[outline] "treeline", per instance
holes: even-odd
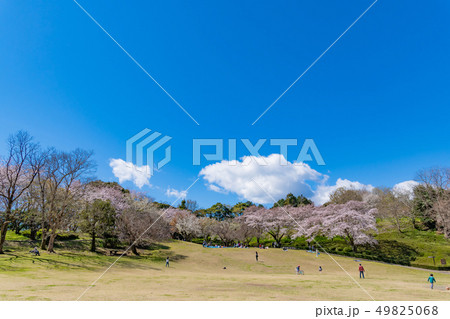
[[[445,168],[437,167],[435,168],[425,169],[418,172],[416,178],[419,183],[410,191],[405,191],[388,188],[375,188],[371,191],[340,188],[335,191],[330,197],[330,201],[324,205],[345,203],[349,201],[361,201],[377,209],[376,218],[385,219],[391,221],[393,225],[400,233],[403,232],[404,223],[401,221],[409,220],[409,226],[419,230],[431,230],[440,232],[444,234],[445,238],[450,238],[450,168]]]
[[[99,238],[105,248],[113,248],[125,245],[138,255],[138,248],[145,247],[153,242],[172,238],[186,240],[200,239],[205,242],[218,241],[227,247],[236,243],[247,245],[254,239],[258,243],[267,236],[273,239],[274,245],[280,247],[286,238],[306,238],[310,241],[319,236],[344,238],[355,252],[359,245],[376,245],[373,235],[377,232],[376,218],[384,218],[392,222],[398,230],[402,231],[401,219],[408,219],[413,228],[439,230],[449,237],[449,169],[433,169],[420,172],[419,176],[422,183],[415,188],[412,194],[400,193],[390,189],[377,188],[370,192],[350,189],[338,189],[332,194],[328,203],[316,208],[307,197],[290,194],[277,202],[269,209],[251,202],[240,202],[233,206],[218,203],[207,209],[200,209],[195,201],[184,199],[178,207],[156,202],[143,194],[129,191],[117,184],[93,180],[95,165],[92,159],[92,152],[78,149],[71,152],[58,151],[52,148],[43,150],[27,132],[19,132],[9,138],[6,156],[2,157],[0,165],[0,196],[2,207],[0,211],[0,253],[2,253],[7,230],[11,229],[19,233],[25,229],[33,241],[39,239],[41,248],[54,253],[56,238],[65,232],[86,233],[91,237],[91,251],[96,251]]]

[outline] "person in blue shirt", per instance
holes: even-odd
[[[431,284],[431,289],[435,288],[434,287],[434,284],[436,281],[433,275],[434,274],[430,274],[430,275],[427,281]]]

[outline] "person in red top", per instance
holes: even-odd
[[[360,264],[359,263],[359,268],[360,278],[364,278],[362,279],[366,278],[364,276],[364,271],[365,271],[363,266]]]

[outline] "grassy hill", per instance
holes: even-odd
[[[337,237],[332,239],[319,236],[315,238],[316,242],[308,243],[307,239],[302,237],[294,239],[285,238],[282,242],[284,246],[307,250],[309,246],[321,247],[329,253],[351,257],[375,260],[396,264],[419,267],[428,269],[441,270],[450,270],[450,241],[441,234],[434,231],[421,231],[414,229],[404,220],[401,233],[388,221],[385,220],[377,222],[378,233],[372,235],[378,240],[378,245],[358,247],[357,252],[353,252],[351,246],[342,238]],[[267,237],[259,242],[271,247],[273,240]],[[441,265],[440,259],[446,259],[448,265]],[[253,240],[250,245],[257,246],[256,240]],[[435,265],[429,256],[435,256]]]
[[[338,264],[324,253],[318,257],[305,251],[273,249],[205,248],[197,244],[175,241],[156,245],[150,250],[141,250],[142,256],[124,256],[83,296],[82,300],[355,300],[370,300],[371,296],[377,300],[450,300],[450,292],[444,289],[450,285],[450,273],[436,272],[437,288],[431,292],[426,282],[429,271],[370,261],[362,262],[367,271],[365,281],[358,278],[358,261],[350,257],[333,256]],[[0,300],[74,300],[118,258],[84,251],[90,243],[81,240],[62,242],[55,255],[43,252],[39,258],[27,253],[31,245],[14,242],[8,243],[8,253],[0,256]],[[304,271],[305,276],[295,276],[295,268],[299,264]],[[167,255],[171,258],[171,268],[165,268],[164,260]],[[255,261],[255,250],[260,254],[260,262]],[[367,290],[367,295],[355,282]],[[318,271],[319,265],[323,267],[323,273]]]

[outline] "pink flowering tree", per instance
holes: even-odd
[[[268,209],[261,207],[252,206],[246,209],[241,217],[248,226],[256,230],[257,234],[267,233],[274,239],[279,247],[283,238],[292,234],[299,222],[308,216],[312,209],[310,205],[306,206],[292,207],[293,206],[276,207]]]
[[[264,223],[264,217],[263,213],[267,210],[263,207],[251,206],[246,208],[243,213],[239,218],[243,223],[253,230],[255,236],[257,240],[257,244],[259,245],[261,236],[262,237],[266,230]]]
[[[323,235],[332,238],[336,236],[340,236],[346,239],[355,252],[358,245],[372,244],[376,244],[376,240],[369,233],[377,231],[375,218],[376,208],[371,208],[363,202],[357,201],[350,201],[344,204],[329,205],[315,208],[310,217],[303,220],[301,227],[297,227],[299,235],[304,235],[311,239],[318,235]]]
[[[191,211],[183,209],[173,208],[171,207],[165,210],[164,217],[169,223],[172,237],[180,237],[185,240],[190,240],[195,237],[201,235],[202,229],[200,223],[200,219],[195,216]]]

